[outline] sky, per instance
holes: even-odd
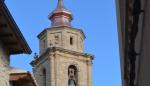
[[[72,26],[83,30],[86,36],[85,43],[85,48],[84,52],[86,53],[90,53],[94,55],[95,55],[95,59],[93,61],[93,86],[121,86],[120,62],[119,55],[118,35],[117,28],[116,13],[116,9],[115,0],[64,0],[65,6],[68,9],[72,12],[74,19],[72,22]],[[20,29],[25,38],[32,50],[32,54],[30,55],[22,54],[24,55],[17,55],[11,56],[11,66],[18,68],[24,69],[25,70],[32,71],[32,67],[29,63],[33,60],[34,52],[39,52],[39,41],[37,37],[37,36],[40,32],[46,28],[51,26],[51,21],[47,18],[51,11],[55,9],[57,2],[57,0],[5,0],[5,2],[12,15]]]

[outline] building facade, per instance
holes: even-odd
[[[121,64],[122,82],[122,86],[150,86],[150,45],[150,22],[150,1],[148,0],[116,0],[117,4],[117,14],[118,24],[119,40],[120,54]]]
[[[40,86],[92,86],[92,65],[93,55],[82,52],[84,51],[84,42],[85,36],[81,29],[74,28],[71,26],[71,22],[73,18],[71,12],[66,9],[65,8],[62,0],[58,0],[58,4],[56,9],[49,15],[49,18],[52,22],[52,24],[50,28],[47,28],[41,32],[38,36],[39,40],[40,54],[39,56],[35,55],[34,59],[31,63],[31,64],[33,67],[33,72],[36,80],[39,85]]]
[[[30,54],[31,52],[31,50],[26,42],[26,41],[23,36],[15,22],[10,13],[7,7],[4,2],[4,0],[0,0],[0,86],[9,86],[10,84],[9,85],[10,71],[11,71],[10,64],[10,56],[13,55],[25,53],[26,54]]]

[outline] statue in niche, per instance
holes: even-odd
[[[68,74],[69,78],[68,82],[68,86],[77,86],[76,80],[77,82],[76,78],[77,76],[76,73],[77,75],[76,71],[77,72],[75,67],[74,66],[70,66],[68,70]]]

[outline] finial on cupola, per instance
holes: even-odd
[[[58,0],[57,8],[49,15],[49,18],[52,22],[52,27],[57,27],[64,26],[71,27],[71,21],[73,18],[71,12],[64,7],[63,0]]]

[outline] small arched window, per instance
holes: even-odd
[[[45,67],[42,71],[43,82],[43,86],[46,86],[46,71]]]
[[[71,64],[68,68],[68,86],[77,86],[77,81],[78,75],[76,66],[72,65]]]

